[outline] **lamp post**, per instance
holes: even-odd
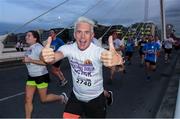
[[[149,13],[149,0],[145,0],[145,5],[144,12],[145,10],[144,15],[144,22],[147,22],[148,21]]]
[[[160,0],[160,8],[161,22],[162,31],[161,34],[161,38],[163,41],[166,37],[166,27],[165,14],[165,4],[164,0]]]

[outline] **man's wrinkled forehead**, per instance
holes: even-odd
[[[75,30],[82,30],[91,31],[92,26],[90,26],[92,25],[85,22],[81,22],[79,23],[78,23]]]

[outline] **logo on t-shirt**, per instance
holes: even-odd
[[[70,63],[74,71],[78,74],[83,76],[92,77],[92,73],[94,70],[94,68],[91,60],[86,60],[83,62],[79,61],[74,59],[75,60],[72,59],[71,58]]]
[[[78,83],[80,85],[90,86],[92,85],[91,78],[93,76],[92,74],[94,70],[94,68],[91,60],[88,59],[84,61],[80,61],[76,59],[71,59],[70,62],[71,66],[74,71],[77,76],[78,74],[77,80],[76,78],[76,83]]]

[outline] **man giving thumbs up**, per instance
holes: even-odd
[[[74,27],[74,37],[76,40],[76,42],[72,44],[68,45],[64,45],[59,48],[57,52],[54,53],[52,48],[51,50],[50,46],[51,38],[48,38],[48,42],[46,46],[42,51],[42,59],[47,63],[53,63],[65,57],[67,57],[70,63],[73,82],[73,90],[70,97],[65,109],[63,116],[65,118],[79,118],[83,114],[88,118],[104,118],[106,115],[106,102],[104,94],[102,70],[102,66],[103,64],[108,67],[114,66],[117,65],[123,65],[123,61],[121,56],[117,54],[115,50],[113,45],[112,38],[109,39],[110,48],[108,51],[93,44],[92,40],[94,36],[94,23],[93,21],[89,19],[84,17],[81,17],[75,22]]]
[[[109,45],[109,50],[107,51],[102,52],[101,57],[101,59],[104,65],[108,67],[114,66],[117,65],[123,65],[123,60],[121,56],[117,53],[114,47],[113,41],[113,37],[111,36],[110,35],[108,39]]]

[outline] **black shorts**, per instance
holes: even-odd
[[[57,61],[56,63],[52,64],[54,67],[59,68],[61,63],[61,60]]]
[[[156,62],[151,61],[149,60],[145,60],[145,62],[149,62],[151,66],[152,65],[156,65]]]
[[[134,52],[129,52],[128,50],[125,54],[125,56],[127,56],[132,57],[133,53]]]
[[[28,75],[28,77],[27,81],[35,81],[37,83],[35,84],[40,84],[44,82],[47,83],[51,82],[50,81],[49,73],[45,74],[41,76],[32,77]]]
[[[80,115],[80,118],[83,114],[86,118],[105,118],[106,116],[106,106],[104,93],[103,93],[96,98],[91,100],[88,102],[83,102],[78,100],[73,92],[72,92],[70,97],[67,103],[64,111],[65,113],[69,113],[77,115]]]
[[[170,54],[171,54],[172,50],[172,48],[168,49],[165,48],[164,51],[165,49],[165,53]]]
[[[139,54],[141,56],[146,54],[141,50],[140,49]]]

